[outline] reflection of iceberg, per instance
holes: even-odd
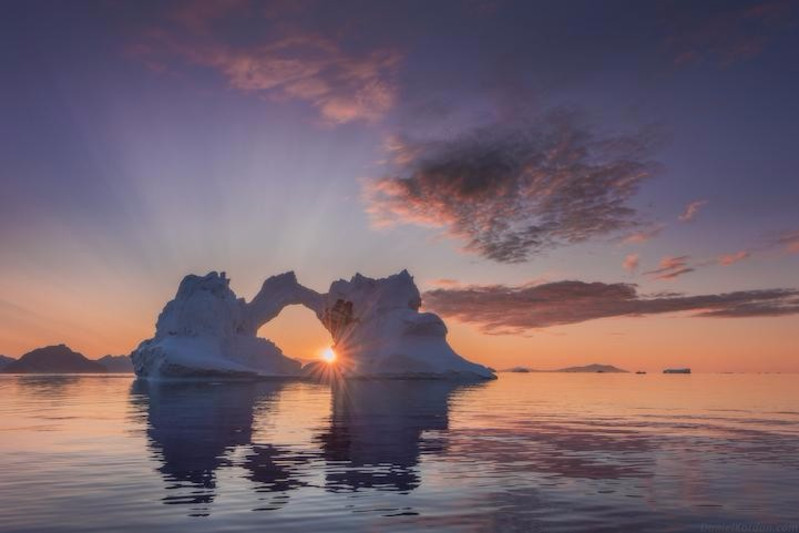
[[[71,393],[73,388],[81,382],[81,377],[70,375],[37,375],[20,375],[15,379],[15,383],[19,386],[21,391],[39,400],[45,399],[54,400],[59,400]]]
[[[276,447],[270,444],[254,444],[248,451],[241,466],[249,472],[245,477],[255,484],[254,493],[269,493],[273,496],[267,501],[262,498],[256,511],[276,510],[283,506],[288,500],[288,492],[308,485],[302,479],[308,472],[301,472],[299,467],[308,465],[313,460],[318,459],[318,454],[306,453],[300,453]]]
[[[448,406],[452,393],[465,386],[445,381],[367,380],[351,380],[334,387],[330,429],[320,436],[324,457],[328,463],[327,488],[333,491],[372,488],[379,490],[408,491],[415,489],[421,483],[417,465],[422,454],[440,452],[443,448],[442,441],[422,433],[426,431],[442,431],[448,429]]]
[[[217,479],[216,472],[221,467],[232,466],[231,453],[235,448],[251,445],[254,410],[268,411],[282,385],[278,383],[226,383],[222,385],[187,383],[154,384],[139,380],[134,383],[132,391],[132,402],[146,405],[149,445],[162,465],[159,469],[167,485],[168,495],[162,500],[167,504],[191,504],[193,514],[209,514],[208,506],[215,500]],[[241,466],[251,473],[247,477],[258,484],[257,491],[285,491],[300,485],[292,479],[293,474],[290,468],[274,462],[265,461],[264,457],[285,456],[286,452],[269,445],[257,444],[250,448]]]

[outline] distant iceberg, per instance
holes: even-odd
[[[422,298],[409,273],[403,272],[383,279],[373,279],[357,274],[350,281],[340,280],[333,283],[327,294],[320,294],[299,284],[293,271],[268,278],[250,303],[235,296],[224,273],[211,272],[205,276],[188,275],[182,281],[174,299],[168,302],[158,318],[155,336],[142,342],[130,356],[137,376],[150,379],[191,378],[231,378],[292,377],[302,375],[300,362],[287,356],[272,342],[257,336],[258,329],[278,315],[285,306],[299,304],[311,309],[332,335],[337,362],[325,367],[341,377],[451,379],[495,379],[494,373],[486,367],[468,361],[453,351],[446,340],[447,328],[437,315],[419,312]],[[313,364],[314,371],[323,365]]]
[[[664,375],[665,374],[691,374],[691,369],[689,368],[669,368],[663,370]]]

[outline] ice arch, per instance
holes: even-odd
[[[243,333],[255,335],[259,328],[279,315],[286,306],[300,304],[316,313],[317,317],[321,316],[324,297],[315,291],[299,284],[293,271],[274,276],[265,280],[260,290],[252,300],[245,305],[246,322]]]
[[[341,377],[494,379],[494,374],[486,367],[467,361],[453,351],[446,340],[447,328],[437,315],[419,312],[421,296],[409,273],[404,271],[382,279],[373,279],[357,274],[348,281],[340,280],[333,282],[327,294],[321,294],[301,285],[292,271],[268,278],[257,295],[249,303],[234,294],[224,273],[211,272],[205,276],[188,275],[183,279],[173,300],[167,303],[157,321],[155,336],[141,343],[131,355],[137,375],[144,378],[263,377],[287,377],[301,375],[301,363],[285,355],[273,342],[256,336],[258,329],[274,318],[288,305],[300,304],[312,310],[331,334],[338,355],[337,372]]]

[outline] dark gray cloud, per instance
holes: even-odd
[[[585,241],[591,238],[637,227],[636,212],[628,203],[644,180],[651,177],[657,165],[646,158],[655,136],[651,132],[634,136],[601,136],[587,126],[574,111],[557,110],[519,126],[485,126],[451,139],[422,142],[403,139],[396,140],[392,147],[397,174],[367,182],[365,193],[370,212],[378,225],[409,223],[440,227],[449,235],[465,243],[465,250],[499,262],[521,262],[545,248]]]
[[[548,283],[517,286],[495,285],[440,288],[424,293],[425,307],[449,318],[478,325],[483,332],[491,334],[513,334],[539,328],[578,323],[601,318],[684,312],[696,317],[760,317],[799,314],[799,289],[756,290],[689,296],[672,293],[662,293],[650,296],[638,294],[635,284],[607,283],[568,280]]]

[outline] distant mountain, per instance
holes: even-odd
[[[593,364],[583,366],[579,366],[563,368],[555,371],[555,372],[574,373],[627,373],[628,371],[611,365]]]
[[[131,358],[127,355],[120,355],[116,356],[112,355],[106,355],[97,360],[97,362],[105,367],[109,373],[133,373],[134,371]]]
[[[515,367],[514,367],[503,370],[503,372],[520,373],[524,373],[539,372],[538,370],[532,369],[528,367],[521,366],[517,366]]]
[[[63,344],[51,346],[36,349],[23,355],[19,360],[14,361],[3,368],[1,372],[8,373],[105,373],[106,369],[103,365],[88,359],[81,354],[73,351]]]
[[[0,369],[1,371],[4,367],[13,362],[17,360],[8,356],[0,355]]]
[[[514,367],[503,370],[503,372],[522,373],[554,372],[557,373],[628,373],[628,371],[611,365],[591,364],[590,365],[569,367],[553,370],[542,370],[521,366]]]

